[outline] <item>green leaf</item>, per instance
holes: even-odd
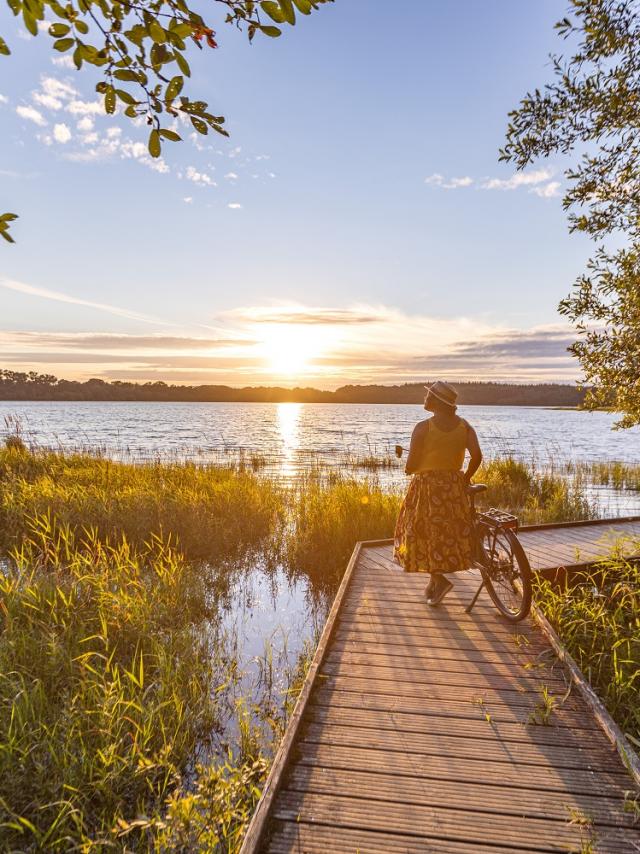
[[[290,25],[295,25],[295,12],[293,7],[292,0],[279,0],[280,5],[282,9],[285,19]]]
[[[7,231],[6,229],[2,228],[0,228],[0,235],[6,241],[10,243],[15,243],[15,241]]]
[[[56,38],[59,38],[66,35],[70,30],[70,26],[66,24],[60,23],[55,23],[50,26],[48,31],[50,35]]]
[[[191,121],[193,126],[197,132],[203,135],[208,135],[208,127],[206,123],[197,117],[191,116]]]
[[[118,98],[126,104],[134,107],[137,103],[133,96],[125,90],[121,89],[116,89],[115,92]]]
[[[154,42],[162,44],[166,42],[166,37],[165,33],[163,29],[156,21],[152,21],[148,27],[149,33]]]
[[[148,148],[150,155],[154,158],[160,157],[161,151],[161,146],[160,135],[157,129],[153,129],[149,136],[148,144]]]
[[[7,222],[12,221],[18,218],[18,215],[13,213],[8,212],[1,215],[0,216],[0,222]]]
[[[123,81],[138,82],[139,79],[137,74],[131,70],[125,69],[119,69],[114,72],[114,77],[119,80]]]
[[[89,32],[89,28],[86,22],[82,20],[76,20],[74,24],[76,30],[82,34],[86,34]]]
[[[273,0],[265,0],[260,4],[263,11],[273,20],[277,23],[285,23],[285,15],[279,4]]]
[[[184,56],[180,52],[175,51],[173,55],[177,65],[184,76],[189,77],[191,76],[190,66]]]
[[[180,93],[182,91],[184,80],[182,76],[174,76],[166,87],[165,97],[166,101],[173,101]]]
[[[28,11],[26,7],[23,7],[22,11],[24,24],[27,29],[32,35],[37,36],[38,30],[37,26],[37,22],[34,16]]]
[[[293,0],[297,8],[302,14],[307,15],[311,14],[313,8],[312,3],[308,0]]]
[[[160,129],[159,132],[160,136],[171,141],[181,141],[179,134],[174,131],[167,129]]]
[[[114,87],[108,84],[106,91],[104,100],[105,110],[107,114],[114,114],[116,105],[116,96]]]
[[[74,46],[75,42],[74,38],[63,38],[55,41],[53,45],[54,49],[60,52],[64,52],[69,50],[70,48]]]
[[[268,36],[273,38],[281,36],[281,30],[277,27],[265,25],[259,25],[259,28],[262,33]]]
[[[4,55],[8,56],[11,52],[5,40],[1,37],[0,38],[0,55]]]

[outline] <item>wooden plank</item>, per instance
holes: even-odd
[[[484,692],[474,696],[472,700],[447,699],[445,704],[440,698],[430,697],[406,697],[397,693],[378,694],[345,690],[336,691],[333,686],[317,686],[312,697],[314,703],[345,708],[360,708],[385,711],[393,711],[478,720],[485,720],[488,713],[493,721],[527,724],[536,705],[532,703],[518,705],[491,701]],[[554,711],[550,719],[553,727],[567,727],[598,731],[597,723],[591,716],[565,705],[558,711]]]
[[[482,701],[486,704],[503,704],[522,707],[532,711],[541,704],[541,692],[480,687],[438,684],[434,681],[431,685],[418,684],[411,681],[390,683],[386,680],[374,680],[346,677],[330,677],[323,675],[323,686],[332,691],[347,691],[365,694],[401,695],[405,698],[413,697],[422,700],[437,700],[444,704],[449,700],[476,703]],[[574,696],[569,696],[558,708],[575,710],[584,708]],[[563,694],[550,692],[559,704]]]
[[[336,638],[341,641],[376,642],[384,638],[385,642],[405,647],[406,649],[421,648],[441,648],[455,649],[460,654],[465,654],[469,650],[509,654],[514,654],[521,646],[534,655],[544,652],[545,646],[539,638],[529,642],[526,637],[521,645],[517,640],[509,641],[483,637],[482,633],[472,635],[465,633],[452,633],[448,638],[441,634],[426,634],[416,635],[387,628],[382,631],[381,627],[369,628],[360,624],[352,624],[347,628],[338,627]]]
[[[358,542],[353,552],[329,614],[302,689],[299,695],[284,736],[272,763],[261,797],[240,849],[240,854],[248,854],[258,849],[264,836],[270,812],[280,786],[284,770],[291,755],[302,720],[305,708],[314,686],[315,681],[334,631],[334,625],[349,584],[362,547]]]
[[[444,670],[446,661],[460,661],[462,666],[476,662],[485,664],[489,666],[493,663],[503,663],[505,667],[525,667],[529,665],[534,667],[541,661],[546,661],[537,650],[531,650],[530,645],[522,644],[518,646],[514,643],[513,649],[509,651],[485,649],[467,649],[462,660],[459,648],[450,646],[438,647],[429,645],[409,646],[403,643],[384,642],[357,640],[341,640],[336,637],[331,647],[331,653],[339,656],[346,652],[355,655],[377,655],[390,661],[402,658],[408,658],[418,663],[436,660],[442,664]]]
[[[534,818],[547,818],[565,822],[578,813],[591,818],[595,825],[608,825],[616,827],[634,827],[633,817],[624,810],[624,797],[615,798],[564,793],[562,797],[545,791],[475,783],[467,785],[440,779],[437,785],[428,785],[425,780],[414,777],[362,771],[348,771],[309,765],[296,765],[285,782],[289,791],[310,792],[328,795],[351,796],[357,792],[359,798],[365,798],[373,804],[378,801],[397,801],[408,804],[461,809],[469,808],[476,811]]]
[[[555,769],[573,769],[597,772],[602,764],[602,752],[584,750],[575,746],[542,745],[529,742],[508,742],[493,738],[474,738],[466,736],[448,736],[426,732],[407,732],[388,729],[382,731],[369,727],[362,727],[355,725],[340,725],[324,721],[320,723],[309,722],[305,725],[303,736],[305,741],[350,748],[356,747],[389,752],[409,752],[418,757],[426,756],[455,758],[507,763],[511,766],[538,766],[547,767],[551,764]],[[626,773],[622,769],[618,776],[622,785],[627,779]],[[523,767],[520,772],[526,775],[527,769]]]
[[[557,694],[565,694],[568,685],[562,677],[547,677],[543,679],[535,674],[528,677],[514,674],[506,675],[459,673],[434,668],[430,669],[402,668],[398,666],[382,667],[355,665],[351,663],[331,664],[324,663],[322,673],[332,677],[352,677],[362,679],[373,679],[378,682],[388,681],[394,683],[411,682],[415,684],[438,685],[449,685],[465,687],[471,687],[475,690],[490,688],[498,690],[512,690],[539,693],[545,685]]]
[[[397,833],[362,831],[343,827],[335,828],[297,820],[293,821],[274,820],[268,850],[274,854],[366,854],[429,854],[479,854],[478,846],[474,843],[468,844],[441,839],[431,840]],[[522,849],[492,845],[481,849],[488,854],[513,854],[517,851],[521,853]]]
[[[325,660],[325,665],[329,665],[347,668],[353,666],[396,668],[419,671],[438,670],[461,674],[479,674],[491,676],[517,676],[521,678],[539,679],[546,678],[561,678],[561,671],[556,662],[542,663],[535,659],[524,660],[511,657],[506,660],[499,659],[494,662],[484,660],[476,661],[456,657],[444,658],[431,649],[418,655],[399,655],[374,648],[369,652],[355,650],[351,652],[348,647],[338,651],[332,647]]]
[[[520,848],[529,851],[565,852],[581,845],[584,835],[580,827],[557,821],[520,817],[516,823],[511,816],[483,813],[470,810],[443,809],[391,802],[376,802],[375,809],[364,799],[285,790],[275,804],[274,817],[283,820],[297,820],[355,829],[407,833],[421,838],[440,839],[444,838],[464,842],[473,842],[481,847],[486,841]],[[599,839],[605,851],[628,854],[632,835],[627,831],[605,826],[600,829]]]
[[[512,741],[564,747],[574,746],[589,751],[595,751],[608,759],[610,755],[610,744],[600,729],[593,729],[586,738],[584,729],[543,726],[520,722],[501,722],[489,717],[466,718],[433,714],[411,713],[392,709],[382,710],[357,707],[326,706],[310,701],[307,708],[306,720],[313,722],[373,727],[383,731],[389,729],[405,732],[430,733],[434,735],[469,737],[480,739],[491,739],[508,742]]]
[[[551,766],[544,767],[532,765],[525,766],[467,758],[435,756],[426,761],[425,757],[408,751],[385,751],[362,747],[347,747],[303,741],[299,743],[298,764],[311,765],[334,769],[369,771],[375,773],[397,774],[432,781],[447,780],[464,784],[471,782],[511,787],[515,789],[533,789],[558,793],[560,797],[563,793],[618,798],[628,785],[630,779],[619,773],[613,774],[609,771],[594,772],[582,769],[558,769]]]

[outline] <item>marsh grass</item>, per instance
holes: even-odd
[[[2,632],[0,639],[0,811],[4,849],[61,851],[82,843],[88,849],[111,836],[114,823],[130,821],[167,797],[193,759],[198,746],[208,740],[217,723],[216,690],[227,677],[227,662],[195,629],[208,614],[201,576],[171,545],[155,537],[139,551],[123,537],[114,542],[100,540],[92,530],[77,540],[69,527],[37,516],[0,577]]]
[[[27,532],[30,519],[46,514],[75,531],[94,529],[101,538],[124,535],[131,545],[143,545],[151,534],[170,535],[176,539],[183,554],[190,559],[216,559],[241,554],[270,536],[284,512],[283,489],[267,478],[257,478],[251,460],[246,467],[197,465],[190,463],[123,463],[85,454],[65,454],[4,446],[0,451],[0,549],[5,551],[22,540]]]
[[[640,746],[640,562],[625,559],[615,554],[592,571],[585,572],[578,578],[574,577],[570,587],[558,588],[541,578],[535,578],[535,594],[536,600],[587,678],[621,728],[630,736],[636,746]]]

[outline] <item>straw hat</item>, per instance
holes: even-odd
[[[454,388],[447,383],[440,381],[436,381],[431,385],[426,385],[425,387],[431,396],[432,395],[442,402],[450,406],[455,406],[458,394]]]

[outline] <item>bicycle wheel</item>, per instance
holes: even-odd
[[[530,610],[532,594],[531,572],[530,565],[522,546],[514,532],[508,529],[494,528],[487,527],[482,533],[482,546],[484,557],[482,572],[489,595],[500,612],[510,621],[517,622],[525,618]]]

